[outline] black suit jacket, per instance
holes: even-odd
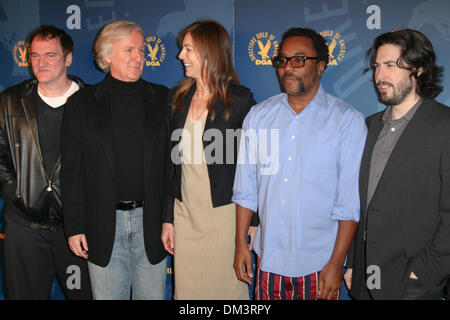
[[[208,129],[215,129],[219,130],[223,138],[223,163],[215,163],[207,164],[210,184],[211,195],[213,207],[223,206],[231,203],[231,199],[238,153],[238,141],[237,137],[233,139],[234,146],[227,145],[226,134],[226,129],[241,129],[243,121],[252,106],[256,104],[252,94],[248,88],[233,83],[229,88],[229,94],[233,106],[228,121],[224,120],[225,105],[221,99],[217,99],[213,105],[216,114],[213,122],[209,113],[208,113],[204,131],[206,133]],[[166,212],[165,222],[173,223],[173,205],[174,197],[182,201],[181,190],[181,184],[182,168],[181,164],[173,164],[171,161],[168,165],[169,184],[169,189],[168,208]],[[186,120],[192,98],[196,88],[194,85],[185,96],[185,107],[183,111],[176,109],[170,108],[169,124],[170,132],[183,128]],[[214,142],[214,138],[208,138],[204,133],[203,138],[204,149]],[[170,150],[176,150],[180,139],[176,139],[170,142]],[[227,156],[230,150],[233,150],[232,163],[226,163]],[[169,96],[171,98],[177,88],[173,88]]]
[[[366,267],[375,266],[380,267],[381,288],[369,290],[374,299],[399,299],[403,297],[409,275],[413,271],[424,286],[431,290],[438,290],[443,287],[450,273],[450,108],[429,99],[425,98],[399,139],[387,163],[371,201],[367,206],[367,194],[369,174],[372,152],[378,136],[383,126],[382,112],[367,118],[368,134],[360,168],[360,176],[361,220],[349,256],[348,266],[353,268],[353,279],[350,293],[355,299],[360,297],[362,287],[366,285]]]
[[[108,89],[108,76],[103,81],[96,85],[81,90],[70,98],[64,111],[62,145],[62,189],[64,224],[67,237],[79,234],[86,234],[89,249],[88,260],[102,267],[108,265],[112,252],[115,233],[117,195],[114,175],[113,132]],[[143,155],[144,173],[144,212],[143,216],[145,249],[150,263],[156,264],[167,256],[160,239],[163,207],[167,184],[165,170],[168,133],[167,124],[167,100],[168,88],[142,80],[145,93],[145,138]]]

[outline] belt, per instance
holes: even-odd
[[[128,211],[133,210],[137,208],[143,207],[144,201],[119,201],[116,206],[116,210]]]

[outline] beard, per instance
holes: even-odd
[[[402,80],[395,86],[391,83],[379,81],[376,85],[376,91],[378,96],[379,102],[389,106],[395,106],[401,104],[406,98],[414,89],[414,85],[410,78],[405,78],[407,79]],[[393,88],[392,93],[382,92],[379,91],[379,85],[389,85]]]
[[[283,76],[279,77],[279,82],[282,92],[286,93],[291,96],[301,96],[305,94],[306,90],[305,84],[304,83],[302,77],[298,76],[297,76],[292,73],[286,72]],[[292,78],[296,80],[298,85],[294,86],[293,84],[288,87],[284,86],[284,82],[287,77]],[[312,80],[313,85],[317,80],[318,76],[319,75],[315,74]],[[308,88],[309,92],[310,88]]]
[[[305,91],[305,87],[302,78],[294,75],[295,74],[290,73],[286,73],[281,77],[279,79],[281,90],[289,95],[295,96],[299,96],[303,94]],[[287,89],[284,83],[284,82],[287,77],[296,79],[298,85],[295,88],[294,85],[290,85]]]

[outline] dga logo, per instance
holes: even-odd
[[[19,67],[27,67],[31,64],[31,60],[28,53],[29,51],[30,45],[24,41],[22,40],[23,41],[18,41],[15,45],[13,49],[13,56],[16,63]]]
[[[337,33],[332,30],[326,30],[319,33],[324,37],[327,42],[329,51],[329,61],[328,65],[338,65],[338,63],[342,61],[345,55],[346,51],[346,45],[344,40],[341,34]]]
[[[275,56],[278,52],[278,48],[279,46],[278,41],[275,40],[275,36],[266,32],[261,32],[251,39],[248,47],[248,51],[251,61],[255,63],[255,65],[272,65],[271,57]],[[255,51],[255,44],[258,47]]]
[[[150,36],[145,39],[146,55],[146,60],[145,64],[148,68],[149,66],[156,67],[160,67],[163,62],[166,56],[166,50],[164,45],[161,40],[155,36]]]

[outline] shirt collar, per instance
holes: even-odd
[[[326,106],[326,92],[322,86],[323,85],[319,84],[319,88],[315,96],[314,97],[304,109],[302,113],[314,107],[322,106]],[[288,95],[285,93],[283,93],[282,101],[284,106],[290,110],[291,112],[295,113],[295,112],[290,105],[288,101]]]
[[[421,104],[422,104],[423,100],[424,99],[420,99],[402,118],[396,120],[392,120],[392,106],[388,106],[382,117],[383,121],[386,122],[390,123],[403,119],[407,121],[408,122],[410,121]]]

